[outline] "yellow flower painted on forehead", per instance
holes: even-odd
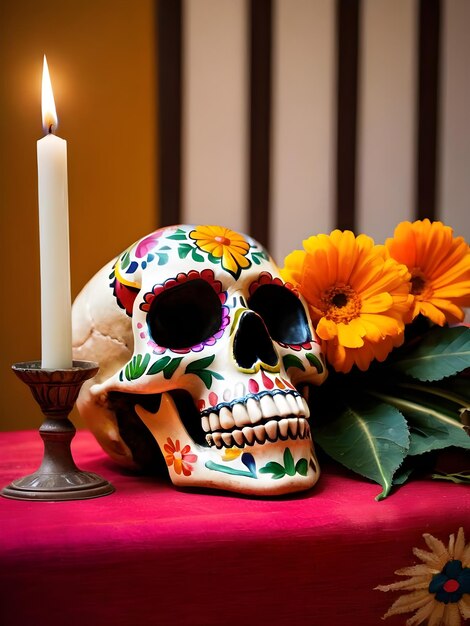
[[[236,278],[240,275],[241,270],[251,266],[251,262],[246,256],[250,248],[250,244],[246,240],[244,236],[228,228],[214,225],[200,225],[189,233],[189,237],[194,240],[199,249],[207,253],[216,260],[220,260],[222,267]]]
[[[312,236],[304,242],[304,250],[291,253],[285,260],[285,266],[281,273],[284,279],[294,284],[308,303],[311,316],[328,361],[336,371],[348,373],[354,364],[365,372],[374,358],[382,362],[392,349],[403,342],[404,318],[413,300],[410,294],[410,275],[406,267],[390,257],[384,246],[375,245],[372,239],[365,235],[355,236],[352,232],[335,230],[329,235]]]
[[[437,221],[431,223],[429,219],[412,222],[401,222],[395,230],[394,237],[386,240],[386,246],[393,258],[406,265],[411,273],[412,291],[414,301],[412,312],[413,319],[419,314],[426,316],[433,322],[441,326],[447,323],[455,323],[464,320],[464,313],[462,308],[470,306],[470,248],[462,237],[453,237],[453,229]]]

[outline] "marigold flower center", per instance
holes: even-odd
[[[411,292],[413,295],[417,295],[421,294],[424,290],[426,283],[426,282],[422,276],[416,274],[412,276],[411,281]]]
[[[334,305],[338,308],[341,308],[347,305],[347,295],[341,292],[333,296],[332,301]]]
[[[459,582],[457,580],[453,579],[449,579],[443,586],[444,590],[448,593],[452,593],[458,590],[460,586]]]
[[[216,242],[222,245],[228,246],[231,244],[231,240],[223,236],[215,236],[214,239]]]
[[[326,318],[337,323],[341,322],[346,323],[359,316],[361,308],[361,300],[352,287],[348,285],[334,285],[325,291],[322,298],[323,308]]]
[[[411,280],[411,294],[415,296],[421,296],[422,299],[429,299],[432,295],[432,291],[428,282],[425,276],[422,271],[418,268],[414,268],[411,272],[412,275]]]

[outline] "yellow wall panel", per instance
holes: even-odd
[[[19,361],[40,359],[40,306],[36,142],[42,135],[40,100],[43,53],[47,55],[59,120],[57,134],[68,141],[68,167],[72,298],[101,266],[133,241],[158,226],[156,203],[156,67],[154,33],[154,3],[150,0],[82,0],[78,1],[50,0],[45,4],[29,0],[17,0],[0,4],[0,221],[2,285],[0,292],[1,328],[0,373],[0,430],[38,427],[41,421],[40,413],[29,392],[10,370],[11,364]]]

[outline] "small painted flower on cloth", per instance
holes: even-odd
[[[431,552],[414,547],[413,552],[423,563],[397,570],[395,574],[408,577],[409,579],[387,585],[380,585],[376,589],[385,592],[403,590],[409,592],[399,597],[384,616],[384,619],[391,616],[415,611],[415,614],[406,621],[406,626],[416,626],[425,623],[429,626],[459,626],[462,618],[470,618],[470,543],[465,544],[464,529],[460,528],[455,539],[454,534],[450,535],[447,547],[439,540],[429,534],[422,535]]]
[[[167,438],[167,442],[164,446],[165,454],[165,460],[168,467],[173,466],[176,474],[180,475],[182,472],[184,476],[190,476],[194,468],[192,464],[197,461],[197,455],[193,454],[189,445],[184,446],[181,450],[179,439],[174,442],[169,438]]]
[[[411,273],[412,293],[414,297],[414,303],[411,310],[413,319],[420,313],[442,327],[446,322],[451,324],[461,322],[464,318],[463,308],[470,306],[470,248],[462,237],[454,237],[452,228],[437,221],[431,222],[428,218],[411,223],[406,221],[399,224],[395,230],[393,238],[387,239],[386,246],[391,256],[399,262],[405,264]]]
[[[406,267],[391,258],[384,246],[376,245],[370,237],[362,234],[356,237],[351,231],[334,230],[330,235],[313,236],[303,242],[304,250],[296,250],[286,257],[285,266],[281,272],[283,278],[293,284],[307,301],[312,319],[328,361],[336,371],[348,373],[354,365],[365,372],[374,358],[383,362],[393,348],[402,344],[404,337],[404,318],[408,313],[413,299],[410,293],[410,275]]]
[[[200,225],[189,233],[189,237],[194,240],[199,249],[207,253],[217,262],[220,260],[222,267],[236,278],[240,275],[241,270],[251,266],[251,262],[246,256],[250,248],[250,244],[246,240],[244,236],[226,227],[211,225]]]

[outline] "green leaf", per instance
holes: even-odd
[[[183,357],[178,357],[174,359],[168,356],[164,356],[153,364],[148,370],[147,374],[158,374],[159,372],[163,372],[163,376],[167,381],[171,378],[177,369],[179,365],[183,359]]]
[[[285,470],[283,466],[277,462],[271,461],[266,464],[263,468],[260,468],[259,473],[267,474],[269,473],[273,474],[271,479],[279,479],[285,476]]]
[[[296,473],[297,473],[303,476],[307,476],[308,470],[308,463],[307,459],[303,458],[302,458],[296,463],[295,468]]]
[[[224,379],[223,375],[222,375],[217,372],[211,370],[207,370],[212,376],[218,380],[224,380]]]
[[[187,238],[185,231],[181,229],[177,229],[174,234],[171,235],[167,237],[167,239],[172,240],[178,240],[176,241],[182,240],[186,240]]]
[[[403,466],[398,469],[394,475],[393,480],[393,486],[405,484],[414,470],[414,467],[410,466],[406,467]]]
[[[296,472],[293,457],[291,452],[289,448],[286,448],[284,452],[283,458],[285,469],[286,474],[290,476],[294,476]]]
[[[208,260],[212,263],[217,264],[221,263],[222,257],[217,257],[212,254],[213,253],[208,253]]]
[[[157,253],[158,261],[157,263],[159,267],[160,266],[167,264],[169,259],[168,254],[164,253]]]
[[[425,404],[426,400],[422,396],[414,398],[394,397],[387,398],[381,394],[382,399],[387,400],[400,411],[407,418],[411,433],[409,455],[419,455],[434,450],[455,446],[470,449],[470,438],[466,433],[461,422],[458,418],[458,414],[453,412],[450,404],[441,399],[433,398],[429,406]]]
[[[147,373],[148,375],[152,375],[160,372],[165,369],[171,361],[171,357],[167,356],[159,359],[154,363],[152,365],[149,369]]]
[[[464,376],[454,376],[439,383],[439,387],[443,388],[445,390],[449,391],[459,397],[459,401],[461,402],[462,406],[470,406],[470,388],[469,379]]]
[[[404,351],[393,364],[393,369],[423,381],[435,381],[455,374],[462,371],[470,366],[470,328],[464,327],[444,328],[434,327],[412,351]]]
[[[223,376],[217,373],[210,370],[194,370],[191,374],[198,376],[203,382],[207,389],[210,389],[212,385],[212,378],[215,378],[219,380],[223,380]],[[187,368],[185,373],[188,373]]]
[[[150,359],[150,355],[148,353],[143,356],[140,354],[134,355],[129,363],[125,366],[125,375],[128,381],[135,380],[143,375],[147,367],[148,363]]]
[[[201,370],[199,371],[194,371],[193,374],[199,377],[202,381],[207,389],[210,389],[212,385],[212,376],[210,372],[206,370]]]
[[[258,259],[269,260],[269,256],[266,250],[262,249],[262,250],[258,252],[254,251],[252,253],[253,260]],[[256,246],[251,246],[251,249],[256,248],[258,247]]]
[[[257,477],[256,473],[249,470],[248,471],[230,467],[231,466],[225,466],[214,462],[210,460],[205,462],[205,465],[208,469],[232,475],[249,477],[256,479]]]
[[[396,384],[396,393],[405,397],[416,396],[416,398],[427,401],[429,406],[433,406],[435,402],[446,402],[452,415],[456,415],[459,410],[470,406],[470,394],[467,388],[470,387],[468,380],[454,377],[445,381],[439,381],[439,385],[427,383],[399,381]],[[462,382],[463,386],[458,385]]]
[[[283,356],[282,360],[283,360],[284,367],[287,372],[288,368],[293,367],[300,369],[305,372],[305,368],[300,358],[294,355],[290,354]]]
[[[211,356],[202,358],[195,361],[191,363],[186,367],[185,372],[187,374],[193,374],[199,377],[203,382],[207,389],[210,389],[212,382],[212,378],[216,378],[218,380],[223,380],[224,378],[222,375],[216,372],[206,369],[213,361],[216,355]]]
[[[214,361],[215,355],[205,357],[192,362],[187,366],[185,372],[188,373],[193,373],[199,370],[205,369]]]
[[[174,358],[165,366],[163,370],[164,378],[168,380],[171,378],[181,362],[183,358],[184,357],[177,357],[179,358]]]
[[[184,244],[180,244],[178,248],[178,255],[180,259],[185,259],[191,251],[193,247],[189,244],[185,243]]]
[[[470,471],[462,471],[464,472],[454,473],[437,472],[431,475],[431,478],[438,480],[443,480],[451,482],[458,484],[466,484],[470,485]]]
[[[306,357],[310,364],[314,366],[317,370],[318,374],[320,374],[323,372],[324,368],[322,363],[321,360],[312,353],[308,353],[307,352]]]
[[[127,250],[121,258],[120,265],[122,270],[126,269],[130,263],[130,254]]]
[[[338,417],[314,428],[314,439],[327,454],[353,471],[374,481],[381,485],[384,490],[375,498],[379,500],[385,498],[389,493],[393,483],[393,476],[404,460],[409,446],[409,433],[407,424],[403,416],[395,408],[369,398],[360,403],[348,405]]]
[[[199,254],[195,248],[192,251],[192,257],[193,261],[198,262],[202,262],[204,261],[204,257],[200,254]]]

